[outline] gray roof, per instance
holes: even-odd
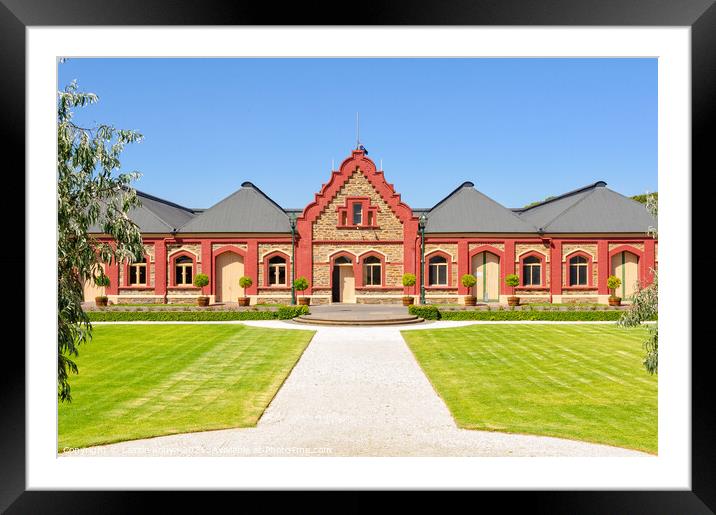
[[[142,192],[137,190],[136,192],[142,206],[131,209],[128,213],[129,218],[138,225],[141,233],[170,233],[186,223],[195,216],[193,210],[184,207],[179,205]],[[103,233],[102,227],[95,225],[89,228],[89,233]]]
[[[237,233],[256,232],[285,233],[290,232],[289,219],[285,211],[258,188],[250,182],[244,182],[241,188],[229,196],[195,217],[179,229],[178,233]]]
[[[426,214],[427,220],[425,231],[429,233],[466,232],[499,233],[533,233],[537,229],[513,212],[475,189],[473,182],[465,182],[436,205]]]
[[[529,208],[520,211],[519,216],[536,227],[540,232],[551,233],[583,233],[598,232],[631,233],[645,233],[652,227],[657,228],[657,219],[648,212],[644,205],[609,189],[602,180],[588,186],[567,193]]]

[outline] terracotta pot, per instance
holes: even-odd
[[[104,296],[97,296],[99,297],[95,297],[95,302],[97,307],[106,307],[108,304],[108,297]]]
[[[197,298],[197,304],[198,306],[207,307],[209,304],[209,297],[205,296],[201,296]]]
[[[308,306],[310,305],[310,297],[300,297],[298,300],[299,305],[303,305]]]
[[[466,298],[464,299],[466,307],[467,306],[476,306],[477,299],[476,296],[469,295],[464,297]]]
[[[520,298],[516,296],[509,296],[507,297],[508,305],[511,306],[519,306],[520,304]]]
[[[610,306],[621,306],[621,298],[619,297],[614,296],[610,296],[608,300]]]
[[[248,297],[239,297],[238,300],[238,305],[244,307],[249,306],[250,302],[250,298]]]
[[[410,296],[403,296],[402,299],[402,305],[405,306],[409,306],[414,304],[414,297]]]

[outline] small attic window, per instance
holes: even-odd
[[[363,207],[360,202],[355,202],[352,206],[352,225],[362,225],[362,215]]]

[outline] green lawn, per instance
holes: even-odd
[[[73,403],[59,403],[59,431],[58,448],[81,447],[154,436],[214,429],[254,426],[311,340],[314,331],[255,328],[237,324],[219,325],[95,325],[91,342],[80,347],[80,356],[76,359],[80,374],[70,376]]]
[[[646,328],[621,328],[611,325],[516,325],[474,325],[461,328],[403,331],[402,335],[439,395],[443,398],[459,426],[463,428],[554,436],[619,446],[657,453],[657,377],[649,375],[642,366],[642,342],[646,335]]]

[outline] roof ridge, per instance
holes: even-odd
[[[542,227],[541,228],[537,228],[538,232],[545,232],[547,228],[559,218],[563,216],[566,212],[570,210],[582,202],[587,198],[594,194],[596,190],[592,189],[593,190],[586,194],[581,198],[563,210],[559,213]]]
[[[429,213],[438,208],[442,204],[459,191],[466,187],[474,187],[474,183],[470,181],[465,181],[461,184],[441,200],[432,207],[427,209],[428,214]]]
[[[246,181],[241,184],[241,188],[247,187],[245,188],[250,188],[254,190],[260,194],[274,206],[281,211],[284,215],[289,216],[285,209],[272,199],[256,185],[249,181]]]
[[[565,198],[569,196],[575,195],[589,189],[593,189],[600,185],[606,187],[607,183],[603,180],[599,180],[591,184],[575,189],[554,197],[547,200],[544,200],[536,204],[529,207],[516,208],[522,213],[535,208],[540,207],[546,204],[554,202]]]
[[[160,221],[163,225],[167,226],[172,232],[177,230],[178,229],[172,226],[172,225],[168,223],[151,209],[143,204],[142,205],[141,202],[139,207],[143,208],[148,212],[155,218]]]
[[[148,198],[148,199],[157,201],[161,203],[187,211],[193,213],[192,209],[178,204],[174,202],[155,196],[139,190],[134,189],[138,196],[142,196]]]

